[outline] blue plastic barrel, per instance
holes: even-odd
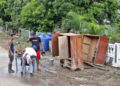
[[[47,34],[51,37],[53,37],[51,36],[55,34],[52,33]]]
[[[55,35],[51,33],[50,33],[48,34],[47,35],[50,40],[52,39],[52,35]]]
[[[50,36],[47,34],[45,34],[48,39],[51,40],[52,39],[51,36]]]
[[[43,44],[44,49],[45,51],[49,51],[49,43],[50,37],[47,36],[49,35],[43,34],[42,34],[37,37],[40,37]],[[42,48],[40,44],[40,49],[42,52]]]

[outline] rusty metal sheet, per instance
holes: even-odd
[[[78,68],[83,69],[84,68],[83,63],[82,50],[82,37],[80,36],[72,36],[70,37],[71,51],[71,55],[73,62],[73,68]]]
[[[68,37],[66,36],[61,36],[57,39],[59,39],[59,57],[62,59],[67,59],[69,56],[68,41]]]
[[[99,42],[97,47],[96,56],[94,62],[96,64],[104,64],[105,60],[108,47],[109,39],[110,38],[103,37],[99,37]]]
[[[53,57],[58,56],[59,56],[59,52],[58,43],[58,36],[53,35],[52,38],[52,55]]]

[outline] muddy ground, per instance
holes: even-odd
[[[43,57],[42,56],[41,62],[41,66],[40,64],[41,70],[40,72],[35,72],[34,76],[32,77],[31,78],[28,72],[22,78],[20,75],[20,61],[18,58],[18,62],[19,68],[18,72],[17,72],[13,74],[9,74],[7,70],[8,60],[8,53],[7,49],[8,41],[9,37],[5,36],[0,36],[0,86],[120,86],[120,72],[119,68],[113,68],[109,66],[104,66],[102,67],[106,69],[106,71],[95,68],[89,67],[90,66],[85,66],[85,70],[81,71],[72,71],[66,68],[64,68],[60,67],[59,62],[59,60],[55,59],[54,64],[55,65],[51,65],[49,61],[49,59],[51,56],[52,55],[47,55]],[[15,59],[14,62],[14,70],[16,69],[15,66]]]

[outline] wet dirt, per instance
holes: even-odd
[[[8,58],[8,53],[7,49],[8,41],[9,37],[0,37],[0,86],[120,86],[120,77],[118,73],[119,69],[110,67],[111,66],[105,66],[104,68],[108,69],[110,71],[104,71],[99,69],[93,68],[87,66],[85,67],[86,69],[82,71],[72,71],[68,69],[60,67],[59,62],[59,60],[57,59],[54,60],[54,65],[51,65],[49,58],[51,58],[51,56],[52,55],[48,54],[44,56],[43,56],[40,62],[41,63],[40,65],[41,71],[39,72],[35,72],[33,77],[30,77],[29,72],[28,72],[22,77],[21,78],[20,71],[20,61],[18,58],[18,72],[12,73],[14,74],[9,74],[8,71],[7,67],[9,59]],[[15,71],[16,69],[15,65],[15,61],[14,59],[13,68]],[[56,56],[55,58],[57,58]]]
[[[20,61],[18,58],[18,65],[19,67],[18,72],[11,74],[8,73],[8,60],[9,62],[8,56],[8,52],[7,48],[8,40],[10,38],[0,37],[0,40],[3,40],[1,41],[0,42],[0,86],[11,86],[9,85],[14,86],[75,86],[73,85],[72,85],[69,79],[66,78],[69,78],[64,76],[59,75],[59,72],[58,74],[56,70],[55,72],[55,68],[57,68],[53,66],[52,70],[48,68],[50,66],[46,66],[50,64],[47,64],[48,60],[43,58],[43,61],[41,61],[41,71],[39,72],[35,72],[33,77],[32,78],[28,72],[26,74],[25,73],[23,77],[21,77],[20,72]],[[13,69],[16,70],[15,64],[15,60],[14,59],[13,65]],[[46,64],[43,63],[46,62]],[[78,86],[80,86],[79,83]],[[59,67],[60,69],[60,66]]]
[[[3,48],[0,47],[0,78],[1,76],[0,81],[0,86],[11,86],[9,85],[16,86],[60,86],[64,85],[62,81],[61,83],[62,80],[59,80],[59,77],[55,74],[50,73],[44,69],[41,68],[41,72],[36,72],[33,77],[30,77],[29,73],[26,73],[22,78],[20,75],[20,71],[18,72],[13,74],[8,74],[7,69],[8,59],[8,55],[7,51]],[[14,68],[15,70],[15,66],[14,64]],[[20,70],[20,67],[19,69]]]

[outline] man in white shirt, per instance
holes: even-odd
[[[33,69],[32,58],[36,57],[37,55],[35,50],[37,49],[37,46],[34,45],[32,48],[27,47],[29,48],[25,48],[25,51],[22,57],[22,61],[21,72],[21,76],[23,76],[23,72],[25,67],[26,61],[28,65],[29,63],[30,69],[30,75],[33,76]]]

